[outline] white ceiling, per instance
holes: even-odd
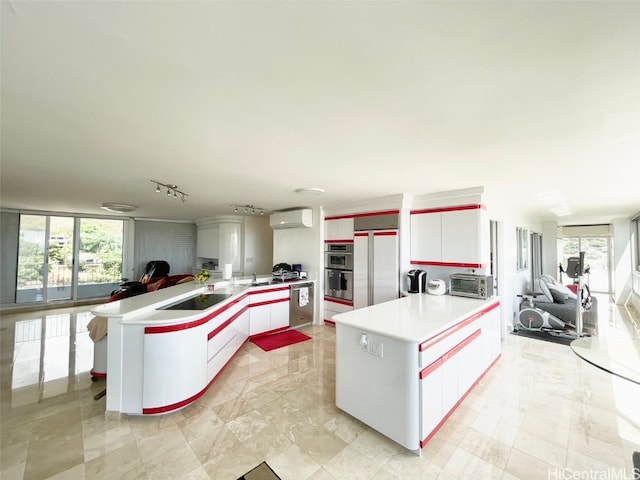
[[[406,192],[418,194],[479,186],[533,216],[566,224],[604,221],[640,211],[640,2],[145,2],[2,1],[2,143],[0,204],[4,208],[104,214],[98,207],[105,201],[138,205],[137,217],[193,220],[231,211],[229,204],[251,204],[270,210],[321,203],[329,208],[348,202]],[[189,195],[186,203],[156,195],[150,179],[176,184]],[[321,187],[327,191],[323,196],[302,196],[293,192],[297,187]],[[557,218],[549,208],[563,203],[573,214]]]

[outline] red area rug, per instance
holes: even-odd
[[[301,342],[311,339],[312,338],[296,330],[288,330],[283,332],[257,337],[251,340],[256,345],[265,351],[268,351]]]

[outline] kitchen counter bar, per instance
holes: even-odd
[[[336,327],[336,406],[418,455],[423,447],[479,380],[500,356],[500,303],[498,298],[482,300],[442,295],[415,294],[399,299],[333,316]]]
[[[96,316],[105,318],[107,323],[107,340],[106,378],[107,384],[106,413],[146,415],[164,414],[184,407],[195,401],[203,394],[242,345],[253,335],[260,335],[289,328],[288,310],[291,285],[310,282],[306,280],[269,283],[270,278],[258,278],[255,285],[251,276],[233,281],[214,281],[214,294],[221,294],[220,301],[206,308],[198,310],[165,309],[166,307],[207,294],[207,287],[191,282],[98,306],[91,312]],[[255,323],[251,325],[251,313],[255,313]]]

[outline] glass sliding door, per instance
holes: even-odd
[[[40,302],[45,301],[46,266],[47,230],[47,217],[36,215],[20,215],[18,254],[15,303],[21,303]]]
[[[78,285],[77,298],[108,297],[112,291],[118,288],[122,278],[123,241],[124,225],[122,220],[86,218],[81,218],[79,226]]]
[[[559,260],[561,265],[566,268],[569,257],[578,257],[581,251],[585,251],[585,267],[589,267],[589,274],[585,276],[585,280],[591,291],[602,293],[612,293],[611,265],[611,236],[594,236],[592,237],[566,237],[561,240],[561,248],[559,252],[561,256]],[[563,276],[563,283],[573,283],[572,279]]]
[[[74,217],[55,217],[53,216],[49,218],[49,226],[47,256],[48,263],[47,272],[47,285],[45,301],[63,300],[72,298],[72,294],[74,247]]]
[[[44,302],[62,300],[106,297],[121,284],[123,256],[124,221],[120,220],[89,218],[61,217],[41,215],[20,215],[17,279],[15,303]]]

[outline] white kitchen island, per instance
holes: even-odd
[[[218,375],[249,337],[289,329],[289,311],[290,285],[298,282],[266,284],[267,278],[261,286],[253,286],[248,283],[231,285],[227,282],[219,282],[215,284],[216,303],[205,294],[206,287],[190,282],[99,306],[92,310],[93,314],[107,319],[107,373],[106,412],[115,414],[154,415],[168,413],[187,406],[204,394]],[[210,302],[198,306],[197,302]]]
[[[445,295],[416,294],[380,304],[332,316],[336,326],[336,406],[418,455],[423,447],[484,374],[501,355],[500,314],[499,298],[481,300]]]

